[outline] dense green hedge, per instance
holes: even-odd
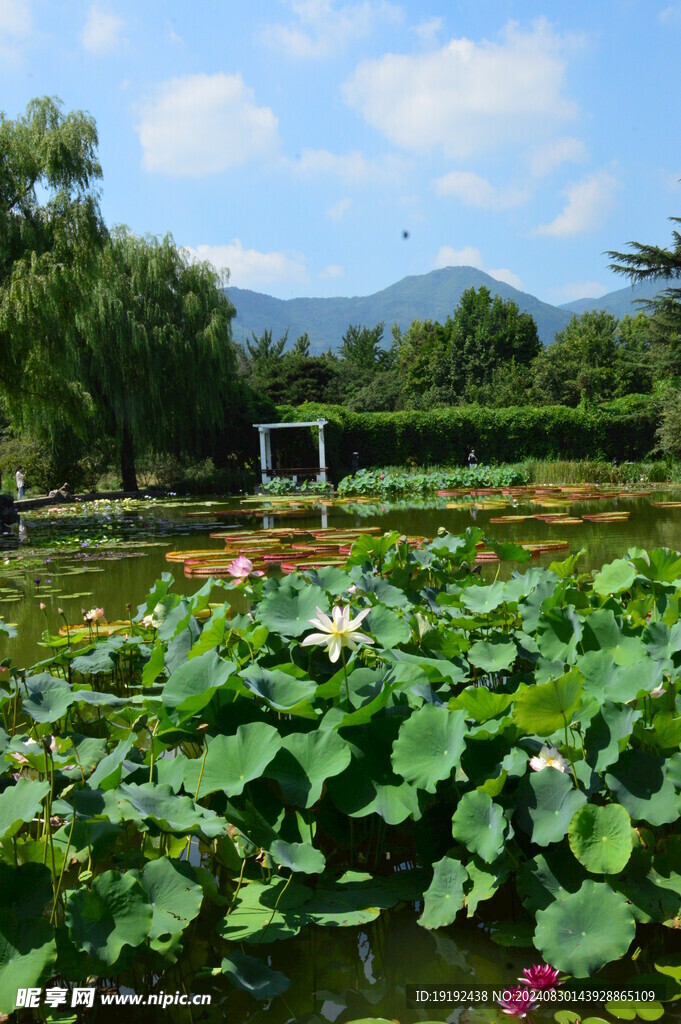
[[[649,396],[630,396],[599,406],[573,408],[557,406],[495,408],[478,406],[457,406],[421,411],[355,413],[344,407],[311,403],[298,407],[280,407],[279,412],[283,421],[313,420],[322,417],[329,421],[325,431],[328,464],[333,479],[339,479],[351,469],[353,451],[359,452],[360,466],[464,464],[469,450],[474,446],[479,462],[489,464],[536,458],[631,460],[646,458],[654,447],[658,416],[654,402]],[[304,460],[316,460],[316,432],[293,434],[288,444],[295,444],[295,457]],[[311,461],[301,461],[299,465],[313,465]]]

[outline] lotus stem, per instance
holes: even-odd
[[[55,916],[57,906],[62,883],[68,859],[76,818],[75,807],[74,809],[71,826],[69,833],[66,850],[64,855],[64,859],[56,888],[55,888],[53,905],[49,923],[53,923]]]

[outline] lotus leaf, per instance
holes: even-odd
[[[17,923],[12,915],[0,911],[0,1014],[10,1014],[15,1010],[18,988],[40,987],[50,976],[57,957],[57,951],[54,928],[44,919],[37,916]]]
[[[177,948],[179,938],[186,927],[199,914],[203,898],[202,886],[195,880],[193,868],[187,863],[165,858],[148,862],[138,877],[154,912],[149,934],[152,949],[163,955],[167,955],[173,948]]]
[[[579,705],[583,686],[581,674],[573,669],[567,674],[539,685],[523,686],[518,690],[514,704],[513,718],[520,729],[527,733],[545,737],[566,725]]]
[[[45,673],[26,678],[26,686],[29,696],[23,698],[22,705],[24,710],[38,723],[55,723],[64,716],[69,707],[73,704],[75,697],[70,687],[66,681]]]
[[[269,885],[255,881],[241,887],[235,904],[220,924],[220,932],[224,938],[237,942],[258,943],[262,941],[269,943],[295,936],[306,922],[304,907],[313,896],[311,890],[295,881],[290,884],[277,876]]]
[[[655,826],[675,821],[679,816],[679,809],[673,783],[665,776],[663,760],[645,751],[632,749],[623,752],[605,777],[606,783],[618,802],[624,806],[634,821],[646,821]]]
[[[119,810],[119,817],[110,820],[148,821],[162,831],[185,835],[202,835],[212,838],[224,832],[226,826],[224,820],[211,810],[200,807],[189,796],[176,796],[168,786],[151,783],[124,783],[116,790],[112,791],[109,807],[115,804]]]
[[[516,660],[517,650],[515,643],[506,641],[502,639],[495,639],[490,641],[477,641],[472,645],[467,654],[469,662],[485,672],[502,672],[510,669]]]
[[[576,893],[569,894],[536,913],[535,945],[542,953],[547,963],[578,978],[588,977],[608,963],[625,955],[635,935],[635,921],[624,897],[614,892],[606,883],[587,880]]]
[[[472,853],[478,854],[483,861],[491,863],[497,858],[504,848],[504,842],[508,827],[501,806],[495,804],[486,792],[475,790],[464,795],[459,802],[452,818],[452,835]]]
[[[208,704],[217,690],[222,687],[236,670],[235,663],[221,659],[213,649],[200,656],[183,662],[170,676],[163,690],[163,702],[166,708],[182,713],[186,716],[197,713]]]
[[[641,712],[629,707],[618,706],[606,700],[602,705],[599,713],[591,721],[584,737],[587,763],[597,772],[601,772],[617,761],[620,755],[620,742],[630,736],[635,723],[641,716]]]
[[[570,847],[575,856],[589,872],[600,874],[617,874],[624,869],[631,855],[632,845],[631,821],[625,808],[617,804],[602,806],[589,804],[578,809],[570,822],[569,833]]]
[[[29,780],[22,778],[0,794],[0,837],[10,837],[16,834],[24,822],[30,822],[40,810],[42,802],[50,788],[49,783],[45,781]]]
[[[260,777],[269,763],[273,760],[281,745],[281,738],[276,729],[264,722],[254,722],[239,726],[234,736],[218,736],[209,742],[205,760],[197,758],[187,761],[184,772],[184,783],[188,792],[196,794],[201,777],[198,799],[218,790],[222,790],[230,796],[239,796],[248,782]]]
[[[287,802],[309,808],[319,800],[325,780],[339,774],[349,765],[351,757],[350,749],[342,738],[334,731],[316,731],[307,733],[292,733],[282,738],[281,748],[267,768],[266,774],[277,781]]]
[[[462,591],[461,600],[464,606],[470,611],[477,614],[485,615],[490,613],[500,606],[507,600],[506,589],[506,584],[498,581],[487,586],[471,586]]]
[[[316,609],[320,608],[323,612],[328,612],[330,605],[328,595],[319,587],[309,584],[299,591],[287,582],[293,578],[288,576],[279,586],[263,596],[258,607],[259,620],[272,632],[291,637],[298,637],[311,629],[310,620],[316,616]]]
[[[518,874],[518,889],[523,905],[532,914],[538,909],[545,909],[555,900],[559,900],[568,894],[577,892],[586,877],[583,867],[575,860],[566,841],[521,864]]]
[[[279,869],[283,867],[295,872],[310,874],[322,874],[326,865],[326,861],[323,853],[308,843],[289,843],[283,840],[276,840],[270,847],[270,852]]]
[[[407,621],[395,611],[382,604],[378,604],[373,606],[364,624],[368,632],[372,634],[384,649],[391,649],[401,643],[407,642],[412,635]]]
[[[593,584],[594,592],[605,597],[630,589],[636,575],[636,570],[633,564],[625,559],[617,559],[602,568],[595,576]]]
[[[584,628],[581,620],[572,606],[568,605],[561,607],[553,608],[543,612],[539,618],[536,629],[537,633],[536,639],[541,654],[549,660],[573,664],[576,660]],[[524,623],[526,630],[528,625]]]
[[[288,989],[290,981],[282,972],[274,971],[261,960],[235,950],[222,959],[221,970],[235,987],[247,992],[257,999],[269,1000],[281,994]]]
[[[299,705],[310,701],[315,696],[316,684],[308,679],[299,679],[277,669],[268,669],[257,666],[253,666],[241,672],[240,677],[247,689],[265,701],[276,710],[290,712]]]
[[[398,736],[393,745],[391,760],[394,771],[407,781],[429,793],[436,793],[437,782],[449,777],[459,763],[464,746],[466,730],[466,716],[464,711],[453,711],[432,705],[424,705],[420,710],[413,712],[400,728]]]
[[[464,885],[468,878],[467,870],[460,861],[445,856],[433,865],[434,873],[431,884],[424,894],[424,910],[418,922],[421,926],[430,930],[446,926],[453,923],[464,902]]]
[[[152,927],[153,911],[142,885],[132,874],[109,870],[95,878],[90,890],[82,888],[72,892],[67,900],[66,919],[70,935],[77,947],[85,951],[102,964],[110,966],[116,962],[125,946],[138,947],[148,938]]]
[[[518,796],[518,823],[531,837],[533,843],[543,847],[560,842],[568,832],[568,828],[575,812],[586,803],[586,797],[582,791],[576,788],[570,775],[554,768],[549,767],[530,775],[526,780]]]

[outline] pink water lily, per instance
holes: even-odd
[[[250,575],[259,576],[265,575],[263,571],[255,570],[252,561],[245,556],[240,555],[227,566],[227,572],[240,582],[246,580]]]
[[[535,964],[532,967],[523,969],[522,976],[518,980],[523,984],[534,990],[548,989],[556,987],[559,983],[558,981],[559,971],[548,965]]]
[[[350,606],[342,607],[338,605],[332,608],[331,618],[317,606],[317,617],[309,620],[310,624],[317,627],[322,632],[315,632],[303,639],[302,646],[325,645],[331,663],[338,661],[342,648],[346,647],[352,651],[356,651],[361,644],[374,644],[374,639],[359,631],[359,626],[371,609],[364,609],[354,619],[350,619],[351,611]]]
[[[516,986],[509,989],[505,990],[504,997],[498,1000],[499,1006],[506,1015],[522,1018],[526,1017],[528,1013],[535,1009],[537,1005],[537,1001],[533,998],[529,990],[520,986]]]

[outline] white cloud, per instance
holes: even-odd
[[[355,5],[338,5],[332,0],[293,0],[291,7],[295,20],[289,24],[277,24],[267,27],[262,35],[264,42],[294,58],[320,59],[335,56],[350,44],[370,35],[379,22],[400,20],[401,10],[384,0],[367,0]]]
[[[605,169],[589,175],[572,185],[566,190],[567,202],[561,213],[551,222],[536,227],[532,233],[539,235],[562,237],[575,235],[600,227],[609,213],[613,203],[614,193],[621,183]]]
[[[473,246],[468,246],[458,249],[444,245],[438,251],[434,264],[436,268],[443,268],[453,266],[470,266],[481,270],[497,280],[504,282],[518,289],[522,289],[522,282],[519,276],[507,268],[485,268],[481,250]]]
[[[580,162],[586,159],[587,155],[586,146],[581,139],[574,137],[562,137],[534,147],[530,154],[530,165],[531,173],[536,177],[542,177],[549,173],[562,164],[568,162]]]
[[[593,281],[583,281],[581,282],[570,282],[563,285],[554,287],[550,291],[553,301],[559,303],[566,303],[585,298],[598,298],[612,290],[599,282]]]
[[[319,176],[336,177],[347,185],[360,185],[372,183],[385,184],[397,182],[404,174],[404,161],[400,158],[389,154],[381,158],[368,159],[359,151],[342,154],[335,154],[325,149],[304,149],[299,159],[286,161],[288,165],[295,173],[305,176]]]
[[[245,248],[239,239],[235,238],[231,243],[224,245],[199,245],[195,247],[187,246],[187,250],[193,258],[209,262],[219,271],[229,270],[229,283],[235,287],[246,288],[257,290],[277,284],[301,284],[307,282],[309,276],[302,254],[278,251],[265,252]]]
[[[326,279],[337,279],[343,276],[345,271],[343,265],[333,264],[328,264],[320,273],[320,277]]]
[[[440,146],[448,155],[461,158],[477,151],[537,137],[546,132],[554,132],[556,123],[576,116],[576,105],[563,94],[567,57],[575,50],[578,39],[557,34],[545,19],[539,19],[525,32],[512,22],[504,29],[500,41],[454,39],[438,50],[420,54],[391,54],[361,62],[344,87],[345,100],[362,114],[366,120],[396,144],[417,151]]]
[[[23,48],[32,31],[32,13],[29,0],[0,0],[0,60],[4,66],[5,70],[15,69],[21,65],[23,54]]]
[[[337,222],[341,220],[350,208],[352,205],[352,199],[346,197],[341,199],[327,209],[326,214],[329,219]]]
[[[240,74],[217,73],[212,75],[200,74],[172,79],[161,84],[154,99],[143,107],[137,128],[143,152],[143,165],[147,171],[169,175],[198,177],[218,173],[256,158],[271,155],[278,147],[277,118],[269,107],[257,106],[252,89],[246,86]]]
[[[433,181],[434,187],[438,195],[445,196],[453,196],[459,198],[465,205],[488,209],[501,209],[514,207],[523,204],[529,197],[529,191],[514,187],[499,188],[493,185],[486,179],[472,172],[466,171],[452,171]]]
[[[444,24],[444,19],[440,17],[431,17],[416,26],[414,30],[421,42],[426,45],[432,45],[436,40]]]
[[[94,55],[105,55],[117,52],[125,41],[122,33],[125,23],[121,17],[109,12],[95,4],[90,7],[86,21],[81,34],[81,42],[84,49]]]

